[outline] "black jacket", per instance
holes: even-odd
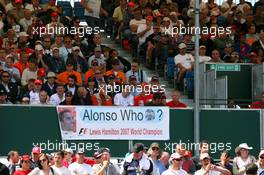
[[[42,89],[46,91],[48,95],[49,96],[50,96],[56,93],[56,89],[57,85],[55,83],[52,89],[49,87],[48,82],[45,82],[42,87]]]
[[[7,94],[8,100],[13,103],[15,103],[18,99],[19,101],[18,96],[18,87],[15,83],[11,82],[9,82],[7,86],[8,86],[9,92]],[[0,84],[0,89],[4,89],[6,90],[3,84]]]

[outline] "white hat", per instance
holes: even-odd
[[[56,76],[54,72],[50,72],[47,74],[47,78],[56,78]]]
[[[179,44],[178,48],[179,46],[179,50],[180,49],[186,48],[187,47],[186,44],[182,43],[180,44]]]
[[[57,50],[58,50],[60,49],[56,46],[54,46],[53,48],[52,46],[52,51]]]
[[[200,156],[200,160],[202,160],[206,158],[210,159],[210,157],[208,153],[201,153]]]
[[[183,157],[178,153],[177,152],[172,154],[171,155],[169,161],[172,161],[174,159],[179,159]]]
[[[206,48],[206,46],[204,45],[202,45],[198,48]]]
[[[72,49],[73,51],[78,50],[80,50],[80,47],[76,46],[72,47]]]
[[[236,146],[235,151],[237,153],[241,150],[239,149],[243,149],[241,148],[249,150],[253,149],[253,147],[250,147],[246,144],[248,143],[244,143],[240,144],[237,148]]]
[[[170,18],[169,17],[165,17],[164,16],[163,21],[170,21]]]
[[[261,150],[259,154],[259,157],[264,154],[264,150]]]
[[[73,150],[71,148],[67,148],[63,151],[71,153],[72,154],[73,154]]]
[[[35,46],[35,50],[43,50],[45,49],[41,46],[43,45],[38,44]]]
[[[20,32],[19,35],[19,37],[28,36],[30,36],[25,32]]]

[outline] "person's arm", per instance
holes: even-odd
[[[80,4],[81,2],[81,4],[85,9],[86,10],[90,13],[94,12],[93,11],[93,10],[88,4],[86,1],[87,0],[81,0]]]
[[[146,29],[142,31],[139,30],[141,30],[139,25],[137,33],[137,37],[140,38],[144,36],[150,29],[151,31],[151,26],[146,26]]]
[[[221,167],[222,166],[218,166],[212,165],[214,166],[213,169],[219,172],[221,172],[222,175],[231,175],[231,172],[225,168]]]
[[[103,165],[99,171],[94,174],[95,175],[104,175],[105,168],[106,170],[109,164],[109,161],[103,161]]]

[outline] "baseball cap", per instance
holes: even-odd
[[[15,3],[22,3],[22,0],[15,0]]]
[[[53,46],[52,49],[52,51],[57,50],[58,50],[60,49],[56,46]]]
[[[136,80],[137,79],[135,75],[131,75],[130,77],[129,75],[129,80],[134,80],[132,79]]]
[[[264,154],[264,150],[261,150],[259,154],[259,157]]]
[[[56,12],[52,12],[51,15],[51,17],[58,17],[58,13]]]
[[[34,81],[35,86],[36,85],[42,85],[43,84],[41,80],[37,79]]]
[[[34,147],[32,150],[33,155],[34,153],[39,154],[41,153],[40,147]]]
[[[97,52],[95,51],[100,51],[101,53],[101,48],[99,47],[95,47],[94,51]]]
[[[164,16],[163,21],[170,21],[170,18],[169,17],[165,17]]]
[[[231,43],[227,43],[225,47],[232,47],[233,45]]]
[[[202,160],[206,158],[210,159],[210,157],[208,153],[202,153],[200,156],[200,160]]]
[[[206,46],[205,45],[202,45],[198,48],[202,49],[200,48],[206,48]]]
[[[155,148],[153,147],[157,148],[160,148],[159,144],[157,142],[153,142],[150,146],[150,148]]]
[[[128,2],[128,7],[135,7],[136,4],[133,2]]]
[[[30,160],[30,156],[28,155],[25,155],[21,156],[21,158],[22,161],[26,161]]]
[[[56,78],[56,76],[54,72],[50,72],[47,74],[47,78]]]
[[[182,43],[180,43],[178,47],[180,48],[178,49],[182,49],[187,47],[186,44]]]
[[[133,152],[138,153],[144,150],[144,145],[141,143],[136,143],[133,147]]]
[[[80,50],[80,47],[76,46],[72,47],[72,49],[73,51],[78,50]]]
[[[110,149],[106,147],[103,147],[99,149],[98,152],[100,154],[105,153],[103,152],[107,152],[110,153]]]
[[[182,156],[178,153],[174,153],[172,154],[171,155],[169,161],[170,159],[170,161],[174,159],[180,159]]]
[[[256,56],[258,55],[254,52],[252,52],[251,51],[250,56]]]
[[[146,20],[153,21],[153,17],[149,15],[150,16],[146,16]]]
[[[36,48],[34,49],[39,51],[40,50],[44,50],[42,45],[38,44],[34,47]]]
[[[67,148],[63,151],[71,153],[72,154],[73,154],[73,150],[71,148]]]
[[[84,154],[85,153],[84,149],[78,149],[76,153],[79,154]]]
[[[39,68],[39,69],[37,73],[38,76],[41,77],[45,77],[46,73],[46,70],[43,68]]]
[[[155,81],[159,81],[159,80],[158,76],[154,75],[151,79],[151,82]]]

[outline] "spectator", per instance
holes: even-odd
[[[77,91],[77,94],[74,99],[73,104],[76,105],[92,105],[92,102],[90,92],[88,91],[83,87],[79,87]]]
[[[79,46],[78,48],[78,46],[74,46],[73,48],[72,46],[72,55],[70,58],[69,56],[67,60],[71,60],[74,64],[74,70],[83,74],[88,70],[88,63],[83,56],[82,57],[80,53],[81,53]]]
[[[145,83],[142,83],[141,86],[142,92],[138,93],[140,94],[134,97],[134,106],[145,106],[147,102],[151,101],[153,98],[153,94],[149,93],[151,92],[150,87],[150,85]]]
[[[68,79],[69,75],[75,75],[77,79],[77,85],[80,85],[78,86],[82,85],[82,81],[81,74],[79,72],[75,71],[74,70],[74,63],[71,61],[67,61],[66,64],[66,71],[63,72],[58,75],[57,74],[57,78],[56,82],[59,84],[66,85],[68,83]]]
[[[159,146],[159,144],[155,142],[153,142],[150,146],[150,147],[147,152],[147,154],[149,157],[149,158],[152,162],[154,166],[153,167],[157,173],[158,174],[162,174],[163,167],[162,164],[159,159],[160,159],[162,151]]]
[[[10,55],[9,54],[6,58],[6,60],[5,64],[3,68],[4,70],[9,72],[10,74],[10,78],[11,82],[15,83],[19,83],[20,81],[20,73],[18,69],[14,67],[14,57]]]
[[[255,157],[249,154],[249,150],[253,149],[251,148],[253,147],[249,147],[246,143],[243,143],[236,147],[235,151],[237,155],[238,156],[233,159],[233,166],[235,173],[240,174],[245,174],[246,168],[249,164],[253,163],[257,162],[256,161]]]
[[[44,54],[44,49],[42,45],[38,44],[36,45],[35,46],[35,52],[28,58],[31,59],[35,59],[37,60],[37,64],[38,68],[45,68],[43,69],[48,70],[48,59],[49,59],[47,55]]]
[[[225,168],[231,172],[232,175],[233,173],[233,166],[230,162],[230,155],[228,151],[224,151],[221,153],[220,160],[220,161],[217,165],[222,167]]]
[[[68,78],[68,82],[65,86],[65,91],[71,91],[74,97],[75,96],[77,95],[77,90],[79,86],[75,83],[77,83],[77,79],[75,75],[69,75]]]
[[[98,93],[93,94],[92,97],[92,104],[95,106],[112,106],[112,98],[108,95],[107,95],[106,91],[107,85],[102,83],[102,84],[99,85],[100,88]]]
[[[7,166],[9,170],[10,174],[11,175],[13,175],[16,170],[17,170],[19,166],[18,161],[19,163],[19,153],[16,151],[10,151],[7,156],[8,163]]]
[[[64,154],[61,150],[60,152],[56,152],[54,156],[54,163],[56,163],[52,166],[51,167],[57,172],[62,175],[71,175],[71,174],[70,170],[63,165],[63,162]]]
[[[56,93],[56,86],[57,86],[55,82],[56,76],[54,72],[49,72],[47,75],[47,80],[43,85],[42,89],[46,91],[49,97],[54,94]]]
[[[69,165],[69,170],[71,171],[72,175],[77,175],[81,174],[86,175],[90,175],[92,171],[92,170],[91,166],[85,163],[84,162],[84,151],[85,150],[79,149],[76,154],[76,162],[73,163]]]
[[[34,85],[33,90],[30,91],[28,95],[28,96],[30,100],[30,104],[38,104],[40,102],[39,95],[41,89],[43,84],[41,80],[36,79],[34,82]]]
[[[99,157],[101,159],[100,163],[96,164],[92,167],[92,174],[96,175],[97,174],[105,175],[109,174],[114,175],[119,175],[119,169],[110,162],[110,150],[107,148],[102,148],[98,150],[99,155],[96,157]]]
[[[250,108],[256,108],[257,109],[264,108],[264,92],[262,92],[261,95],[261,100],[256,102],[253,102],[250,106]]]
[[[12,104],[7,98],[7,93],[5,89],[0,89],[0,104]]]
[[[102,53],[102,51],[100,47],[95,47],[94,49],[94,53],[89,59],[88,64],[91,68],[91,65],[92,61],[96,59],[97,60],[100,67],[105,67],[106,65],[105,59]]]
[[[145,71],[139,68],[140,65],[139,60],[135,59],[133,61],[132,59],[131,67],[131,71],[130,69],[127,73],[126,71],[126,79],[128,80],[131,75],[135,75],[137,79],[137,84],[142,84],[140,83],[147,82],[145,83],[149,82],[147,80],[147,76]]]
[[[37,61],[35,59],[31,59],[30,61],[29,59],[29,67],[25,69],[24,70],[22,74],[21,82],[22,86],[26,86],[27,85],[29,80],[32,79],[37,79],[37,70],[38,72]]]
[[[166,104],[166,98],[165,94],[164,94],[160,92],[155,92],[154,94],[153,92],[153,97],[152,101],[146,103],[146,106],[165,106]]]
[[[67,169],[69,165],[73,162],[72,159],[73,153],[72,149],[68,148],[67,147],[64,151],[64,155],[63,164]],[[69,91],[65,93],[71,92]]]
[[[179,54],[174,57],[175,64],[179,70],[179,72],[177,78],[177,85],[179,89],[182,89],[183,85],[183,79],[186,73],[192,71],[194,66],[194,59],[192,55],[188,54],[186,54],[186,48],[187,46],[183,43],[182,42],[179,46]]]
[[[88,81],[90,78],[94,78],[95,76],[96,69],[97,70],[101,71],[100,70],[100,69],[98,61],[95,59],[91,62],[91,67],[85,74],[85,85],[88,85]]]
[[[220,166],[218,166],[211,164],[210,158],[211,159],[208,153],[202,153],[200,156],[200,160],[202,165],[201,169],[200,169],[194,173],[196,174],[194,175],[200,175],[209,173],[210,174],[214,173],[214,174],[231,175],[231,172],[228,170]]]
[[[46,91],[45,90],[41,90],[39,93],[39,102],[38,102],[35,104],[42,105],[49,105],[50,104],[49,101],[49,97]]]
[[[38,167],[32,170],[28,175],[41,175],[46,173],[44,172],[48,172],[48,174],[60,175],[59,174],[57,171],[53,170],[49,164],[50,162],[49,158],[46,154],[42,153],[41,153],[38,160]]]
[[[199,144],[199,155],[193,156],[192,159],[194,163],[196,168],[194,169],[198,170],[201,169],[202,165],[201,166],[200,155],[204,153],[209,153],[209,150],[210,146],[208,141],[206,140],[202,140]],[[212,159],[209,161],[213,164],[214,164],[213,159]]]
[[[15,103],[16,103],[18,94],[18,86],[14,83],[10,81],[10,73],[7,71],[3,71],[1,74],[0,89],[5,89],[5,90],[7,93],[7,97],[10,102]]]
[[[117,93],[114,98],[114,105],[119,106],[127,107],[128,106],[134,106],[134,98],[131,94],[131,89],[129,85],[123,85],[123,91],[121,93]]]
[[[20,32],[19,34],[18,43],[19,44],[17,44],[19,49],[23,49],[29,47],[29,44],[28,39],[29,35],[25,32]]]
[[[211,59],[211,57],[210,56],[206,56],[206,46],[204,45],[202,45],[198,48],[200,48],[199,51],[199,61],[200,63],[204,63],[210,61]]]
[[[58,84],[56,88],[56,92],[58,93],[53,94],[50,98],[50,104],[54,105],[58,105],[63,101],[65,100],[65,92],[64,94],[65,89],[63,85],[59,84]]]
[[[63,42],[64,42],[63,46],[59,47],[59,55],[61,55],[65,63],[70,55],[71,57],[72,49],[72,40],[71,36],[67,35],[65,35],[64,38]]]
[[[231,60],[231,54],[234,50],[233,45],[231,43],[227,43],[224,49],[224,52],[223,61],[227,62]]]
[[[20,73],[20,77],[22,77],[22,74],[25,69],[29,67],[29,61],[28,63],[29,58],[29,54],[27,50],[25,49],[24,48],[20,54],[20,58],[14,65],[14,67],[18,69]]]
[[[28,28],[31,24],[32,26],[32,20],[33,20],[31,11],[29,9],[25,9],[24,12],[24,18],[23,18],[19,20],[19,24],[22,26],[24,31],[27,32],[28,30]]]
[[[183,160],[182,169],[186,171],[188,174],[195,173],[196,169],[195,170],[195,165],[192,159],[191,160],[192,155],[190,151],[183,149],[182,153],[181,154],[183,158]]]
[[[257,163],[258,167],[257,175],[258,174],[259,175],[263,175],[264,169],[264,150],[261,150],[258,157],[259,157],[259,159]]]
[[[117,34],[115,39],[118,40],[119,40],[120,36],[121,36],[121,32],[123,25],[123,20],[124,12],[126,11],[127,5],[127,1],[125,0],[120,0],[120,5],[114,9],[113,18],[113,19],[115,23],[115,27],[117,31]]]
[[[56,44],[51,47],[52,52],[52,56],[49,58],[48,63],[49,71],[53,72],[58,74],[63,72],[65,69],[65,63],[62,57],[60,56],[59,49]]]
[[[263,57],[264,55],[264,30],[262,30],[259,35],[259,40],[255,41],[252,45],[252,51],[256,53],[261,57]]]
[[[9,170],[5,165],[0,162],[0,174],[3,175],[10,175]]]
[[[221,63],[225,62],[221,59],[219,51],[215,49],[215,50],[212,51],[212,58],[211,56],[212,59],[208,62],[217,63]]]
[[[187,106],[187,105],[179,101],[180,99],[181,94],[180,93],[179,91],[173,91],[172,94],[172,101],[168,102],[166,105],[170,107],[177,108],[186,108]]]
[[[161,173],[168,169],[169,165],[170,154],[167,152],[163,151],[160,158],[160,162],[162,163],[162,168],[161,171],[160,169]]]
[[[114,59],[112,62],[112,70],[107,71],[105,74],[107,76],[114,75],[116,77],[120,78],[121,82],[120,82],[121,84],[125,82],[126,82],[126,76],[122,70],[120,70],[120,61],[118,59]]]
[[[65,100],[60,103],[60,105],[73,105],[73,95],[71,91],[67,91],[65,94]]]
[[[102,38],[100,34],[98,33],[94,33],[92,37],[92,41],[90,45],[88,51],[89,49],[90,54],[94,53],[95,48],[98,47],[102,50],[107,46],[102,45],[102,41],[101,37]],[[91,61],[90,59],[89,62]]]
[[[141,47],[143,43],[145,43],[147,37],[151,35],[152,33],[153,35],[153,28],[152,24],[153,18],[152,16],[147,16],[145,20],[146,20],[146,23],[140,24],[138,25],[137,32],[138,41],[139,41],[138,45],[139,49]]]
[[[121,166],[120,174],[124,175],[125,174],[135,174],[137,170],[141,171],[137,173],[142,173],[143,170],[145,174],[158,173],[154,171],[156,170],[154,168],[153,170],[153,165],[152,161],[148,159],[147,155],[143,153],[144,147],[144,145],[140,143],[136,143],[133,148],[133,152],[128,156],[125,159]]]
[[[164,175],[169,175],[174,174],[183,175],[187,175],[187,172],[181,168],[182,162],[182,156],[178,153],[173,153],[170,157],[169,161],[171,165],[168,170],[165,171],[161,174]]]
[[[29,155],[23,155],[20,160],[20,165],[21,169],[19,169],[14,172],[14,175],[27,175],[29,174],[31,170],[30,169],[30,159]]]
[[[111,49],[109,52],[110,56],[106,61],[106,71],[110,70],[112,67],[112,62],[114,59],[118,59],[120,62],[121,69],[122,69],[124,73],[131,69],[131,65],[129,61],[128,61],[124,58],[120,56],[119,55],[118,51],[115,49]]]

